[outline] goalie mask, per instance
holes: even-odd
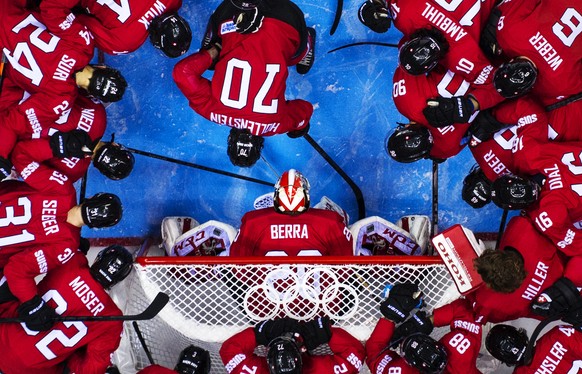
[[[448,50],[448,43],[439,30],[434,29],[421,29],[411,35],[410,39],[399,48],[399,65],[408,73],[412,75],[419,75],[427,73],[434,69],[437,65],[439,61],[445,54]]]
[[[302,373],[302,362],[301,351],[296,341],[291,337],[281,336],[272,340],[268,345],[267,361],[269,368],[269,374],[298,374]]]
[[[399,125],[389,137],[385,144],[387,152],[395,161],[403,163],[409,163],[428,158],[433,145],[433,136],[427,128],[417,124],[410,124],[408,125]]]
[[[447,353],[443,344],[435,340],[429,336],[421,333],[416,333],[409,336],[403,341],[401,350],[402,350],[405,361],[413,367],[418,369],[421,373],[434,374],[442,373],[444,370],[448,362]]]
[[[309,209],[310,203],[310,197],[309,192],[310,186],[308,180],[298,171],[291,169],[283,173],[283,174],[275,185],[274,200],[273,202],[276,212],[292,215],[303,213]]]
[[[494,326],[493,326],[487,335],[485,343],[487,351],[495,358],[508,365],[516,365],[522,358],[527,347],[529,340],[527,335],[524,329],[518,329],[509,325],[499,324]]]
[[[159,49],[167,56],[171,58],[175,58],[180,56],[187,52],[190,46],[192,38],[191,30],[187,21],[176,13],[172,13],[159,16],[153,19],[148,29],[150,41],[155,48]]]
[[[130,174],[134,167],[135,159],[132,153],[119,144],[111,142],[105,142],[95,153],[93,157],[93,165],[104,175],[108,178],[114,180],[120,180],[125,178]]]
[[[173,370],[180,374],[207,374],[210,372],[211,360],[209,352],[206,350],[196,346],[190,345],[181,352],[178,362]]]
[[[260,157],[264,142],[264,137],[252,135],[247,129],[242,129],[232,128],[230,131],[227,142],[227,153],[232,164],[241,167],[249,167],[255,164]]]
[[[112,245],[107,247],[99,252],[93,264],[90,268],[90,272],[94,279],[98,281],[105,289],[107,289],[120,282],[128,276],[131,271],[133,262],[133,258],[127,249],[119,245]]]
[[[81,205],[81,213],[83,221],[89,228],[100,228],[113,226],[119,222],[122,216],[122,205],[120,200],[116,195],[108,193],[99,193],[85,200]]]
[[[529,59],[518,57],[507,63],[501,65],[494,73],[493,81],[495,89],[505,98],[515,98],[526,94],[532,89],[537,79],[538,71],[534,64]]]
[[[513,175],[506,174],[500,177],[493,182],[491,193],[492,201],[498,206],[504,209],[513,210],[519,210],[524,209],[538,200],[539,194],[541,188],[539,184],[532,180],[523,178]]]

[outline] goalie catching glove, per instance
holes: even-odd
[[[423,301],[422,292],[420,292],[417,285],[412,283],[401,283],[403,284],[398,284],[392,287],[389,292],[388,298],[380,304],[380,311],[384,317],[396,323],[399,323],[405,320],[413,309],[423,307]]]
[[[77,129],[67,132],[56,131],[49,139],[49,143],[54,157],[62,158],[73,157],[82,158],[86,155],[92,155],[93,142],[87,133],[87,132]]]
[[[423,109],[423,113],[428,122],[434,127],[443,127],[451,125],[455,123],[467,123],[476,109],[471,97],[459,96],[457,97],[446,98],[440,97],[427,100],[427,106]]]
[[[258,7],[248,10],[243,11],[234,16],[234,22],[236,27],[236,31],[241,34],[248,34],[257,32],[260,28],[262,24],[264,17],[261,13]]]
[[[360,6],[358,13],[358,17],[361,23],[362,23],[373,31],[379,33],[383,33],[387,32],[391,25],[391,18],[387,8],[383,0],[368,0]]]
[[[433,323],[430,318],[424,311],[418,311],[410,318],[404,322],[395,329],[389,345],[391,347],[393,347],[400,343],[402,340],[411,335],[416,333],[420,333],[428,335],[432,332],[433,328]]]

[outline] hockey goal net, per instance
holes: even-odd
[[[171,298],[167,306],[152,320],[139,322],[138,326],[155,363],[173,368],[182,349],[191,343],[206,349],[211,353],[212,373],[226,373],[219,356],[220,344],[234,334],[264,319],[286,316],[306,321],[317,315],[328,315],[335,323],[363,342],[368,338],[380,316],[379,303],[386,285],[408,281],[417,282],[424,293],[428,310],[460,297],[455,286],[440,258],[419,256],[377,256],[373,257],[294,257],[237,258],[231,257],[138,257],[135,270],[125,282],[122,298],[126,299],[125,314],[137,314],[147,307],[158,292],[167,293]],[[128,352],[126,360],[132,362],[126,372],[138,370],[151,364],[131,323],[126,323],[123,344]],[[435,329],[435,339],[447,332]]]

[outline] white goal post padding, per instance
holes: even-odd
[[[447,270],[438,258],[430,257],[381,256],[362,258],[351,258],[349,263],[345,257],[264,258],[238,259],[225,257],[203,258],[148,257],[138,259],[134,271],[117,292],[123,292],[127,299],[124,314],[137,314],[145,309],[158,292],[169,293],[170,301],[157,317],[149,321],[140,321],[139,326],[155,362],[173,369],[181,350],[190,343],[209,350],[212,360],[212,373],[226,373],[218,354],[222,341],[263,319],[286,316],[306,320],[322,314],[330,315],[336,326],[342,327],[363,342],[368,338],[380,316],[379,309],[380,296],[386,285],[408,281],[417,282],[422,290],[429,310],[452,301],[460,296]],[[122,346],[116,356],[123,373],[132,373],[150,364],[131,324],[126,323]],[[433,333],[437,339],[448,330],[440,328]],[[259,263],[233,263],[255,261]]]

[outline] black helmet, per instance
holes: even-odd
[[[122,146],[116,143],[110,142],[105,142],[96,152],[93,157],[93,165],[105,176],[113,180],[118,180],[126,178],[132,171],[135,161],[133,154]]]
[[[421,29],[411,35],[409,40],[404,43],[399,49],[399,64],[405,71],[412,75],[419,75],[427,73],[436,67],[440,59],[445,55],[448,50],[448,43],[439,30],[435,29]]]
[[[272,340],[268,345],[267,360],[270,374],[298,374],[302,373],[302,360],[300,348],[297,343],[292,337],[285,336],[281,336]]]
[[[209,352],[207,350],[191,345],[181,351],[177,364],[174,369],[178,374],[207,374],[210,372],[211,360]]]
[[[443,372],[448,362],[447,353],[443,344],[437,341],[425,334],[420,333],[416,333],[409,336],[403,341],[402,346],[403,357],[407,363],[417,369],[422,373],[435,374]]]
[[[233,5],[239,9],[244,10],[249,10],[253,9],[257,7],[261,4],[262,0],[230,0]]]
[[[187,52],[190,46],[192,35],[188,22],[176,13],[172,13],[159,16],[153,19],[148,29],[150,40],[154,47],[159,48],[166,56],[173,58],[178,57]]]
[[[116,102],[122,99],[127,86],[127,82],[120,72],[119,70],[102,65],[89,65],[94,69],[87,88],[87,92],[94,97],[104,102]]]
[[[509,62],[501,65],[494,73],[493,81],[495,89],[505,98],[515,98],[524,95],[532,89],[537,79],[538,71],[532,61],[526,58],[518,57]]]
[[[107,290],[127,277],[132,269],[133,257],[127,249],[119,245],[112,245],[105,248],[99,252],[93,264],[90,268],[91,275]]]
[[[83,221],[89,228],[99,228],[112,226],[118,223],[122,216],[122,205],[120,200],[116,195],[108,193],[99,193],[85,200],[81,205],[81,212]]]
[[[524,178],[510,174],[506,174],[496,179],[493,183],[491,193],[492,201],[498,206],[504,209],[515,210],[525,209],[526,208],[533,203],[538,200],[540,189],[540,185],[533,180]]]
[[[417,161],[421,159],[428,158],[433,145],[433,138],[431,133],[426,127],[416,124],[411,124],[406,126],[400,125],[396,128],[394,132],[390,135],[385,144],[387,153],[395,160],[402,163],[409,163]]]
[[[249,167],[255,164],[260,157],[261,151],[263,147],[264,141],[263,137],[252,135],[249,130],[243,129],[231,128],[228,138],[227,153],[233,165],[243,167]]]
[[[515,365],[521,360],[526,349],[529,341],[528,337],[524,329],[518,329],[509,325],[499,324],[494,326],[493,326],[487,335],[485,344],[488,352],[495,358],[509,365]]]

